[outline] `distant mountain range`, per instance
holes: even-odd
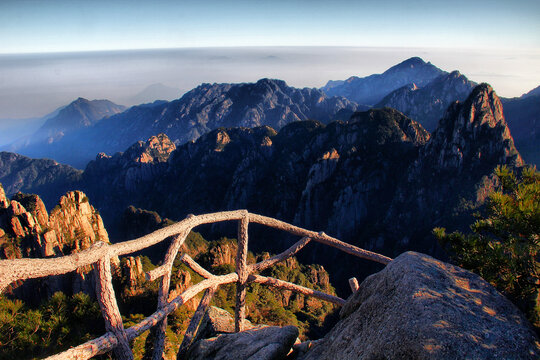
[[[79,98],[68,105],[58,110],[58,112],[48,117],[43,125],[32,135],[17,141],[9,146],[9,150],[16,151],[31,157],[46,157],[65,162],[65,157],[72,157],[71,153],[77,151],[78,145],[72,143],[70,148],[63,145],[59,145],[63,138],[73,133],[93,126],[102,120],[115,114],[123,112],[126,108],[123,106],[115,104],[107,100],[94,100],[90,101],[83,98]]]
[[[161,101],[132,107],[121,113],[122,108],[112,103],[97,103],[79,99],[62,110],[57,117],[47,122],[32,138],[27,145],[15,145],[9,149],[32,157],[51,157],[58,161],[82,168],[100,152],[112,154],[123,150],[133,143],[159,133],[166,133],[177,145],[196,139],[200,136],[218,127],[251,127],[265,125],[271,126],[277,129],[293,121],[316,119],[326,122],[336,119],[347,119],[354,111],[367,108],[341,97],[329,97],[317,89],[296,89],[279,80],[262,79],[255,83],[239,84],[204,84],[192,90],[177,100],[170,102]],[[71,121],[73,125],[68,128],[68,117],[63,116],[69,111],[78,113]],[[45,141],[36,141],[45,135]],[[83,108],[80,103],[90,106]],[[95,117],[89,114],[100,114]]]
[[[346,80],[329,81],[321,90],[330,96],[342,96],[363,105],[375,105],[391,92],[407,85],[415,84],[419,87],[422,87],[436,78],[447,73],[444,71],[418,57],[414,57],[392,67],[381,74],[375,74],[361,78],[354,75]]]
[[[83,190],[100,211],[107,224],[113,224],[128,205],[155,211],[172,219],[180,219],[188,214],[241,208],[282,219],[305,227],[326,231],[347,241],[391,255],[405,249],[416,249],[433,253],[438,246],[428,237],[433,226],[464,227],[455,217],[481,205],[492,187],[491,174],[498,163],[519,166],[523,164],[504,119],[501,102],[491,87],[483,84],[476,87],[465,101],[452,103],[431,136],[420,124],[395,110],[387,108],[354,113],[348,121],[336,121],[326,124],[316,121],[294,121],[282,127],[279,132],[267,126],[222,128],[211,131],[192,142],[177,146],[165,135],[154,136],[145,142],[137,142],[124,152],[110,156],[101,154],[87,166],[83,174],[73,171],[71,188]],[[18,172],[26,167],[14,165],[28,160],[21,158],[10,166],[11,172],[0,177],[5,189],[12,189]],[[37,173],[36,177],[54,185],[54,179]],[[42,193],[29,186],[25,191]],[[48,167],[33,166],[38,172]],[[463,200],[470,205],[463,207]]]
[[[471,81],[457,71],[453,71],[452,73],[441,75],[426,84],[422,87],[419,87],[415,84],[405,86],[392,92],[386,96],[378,103],[374,107],[378,108],[383,107],[390,107],[399,110],[409,117],[419,122],[429,131],[433,131],[437,126],[438,121],[442,118],[449,105],[455,101],[462,101],[466,99],[472,90],[477,84]]]
[[[179,98],[182,92],[181,90],[173,87],[167,86],[163,84],[159,83],[155,83],[148,86],[138,93],[126,99],[127,103],[131,105],[135,105],[153,102],[157,100],[161,100],[170,101]]]
[[[388,107],[396,109],[423,125],[428,131],[433,131],[449,105],[456,101],[464,101],[476,84],[457,71],[448,73],[415,56],[381,73],[362,78],[352,77],[345,81],[331,81],[321,89],[297,89],[280,80],[262,79],[255,83],[229,84],[203,84],[190,91],[180,98],[172,101],[158,101],[126,109],[109,101],[78,99],[47,118],[45,124],[33,135],[16,142],[6,149],[36,158],[45,157],[83,169],[98,153],[114,154],[127,148],[136,141],[144,141],[154,135],[164,133],[177,145],[196,139],[202,135],[220,127],[253,127],[266,125],[278,130],[291,122],[310,119],[327,123],[333,120],[347,120],[354,111]],[[504,100],[509,125],[526,162],[539,163],[537,117],[539,104],[537,88],[519,98]],[[160,84],[147,88],[148,92],[177,91]]]

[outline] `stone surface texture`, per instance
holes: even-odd
[[[258,329],[247,330],[239,333],[227,334],[197,342],[190,351],[187,358],[191,360],[215,359],[216,360],[236,360],[253,359],[263,360],[284,359],[289,352],[298,337],[298,329],[293,326],[280,327],[272,326]]]
[[[407,252],[394,259],[386,268],[363,281],[358,292],[352,295],[341,311],[341,320],[323,339],[301,359],[515,359],[538,359],[540,355],[539,341],[523,314],[508,300],[480,277],[470,272],[420,253]]]

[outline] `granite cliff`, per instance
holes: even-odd
[[[48,213],[43,201],[36,195],[17,193],[10,200],[5,196],[4,189],[0,186],[0,258],[9,259],[25,257],[55,257],[78,252],[88,248],[97,241],[109,242],[108,235],[98,211],[90,204],[85,194],[79,191],[72,191],[61,197],[57,206]],[[62,277],[53,277],[43,280],[33,280],[27,281],[19,288],[17,283],[12,288],[20,297],[33,301],[40,298],[35,294],[48,295],[60,290],[69,293],[84,291],[93,294],[92,276],[88,276],[89,269],[81,269],[75,273]]]
[[[469,213],[483,203],[495,185],[492,175],[497,165],[507,165],[511,167],[519,167],[523,165],[523,161],[515,145],[503,115],[502,103],[490,86],[482,83],[474,89],[469,97],[462,103],[456,101],[448,109],[430,140],[420,151],[418,156],[401,179],[386,219],[386,224],[391,225],[396,237],[402,231],[403,237],[398,241],[405,249],[409,244],[410,239],[437,226],[460,227],[459,216]],[[427,249],[433,253],[434,249]]]

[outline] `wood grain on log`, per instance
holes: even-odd
[[[194,260],[187,254],[183,254],[181,258],[180,259],[182,262],[188,266],[195,272],[201,276],[206,279],[213,277],[214,275],[205,269]]]
[[[128,340],[131,341],[144,332],[154,326],[167,315],[176,310],[199,293],[209,288],[235,282],[239,279],[236,273],[232,273],[227,275],[215,276],[211,279],[204,280],[196,284],[189,288],[170,302],[161,310],[157,311],[140,322],[133,326],[125,330]],[[110,332],[98,338],[91,340],[76,347],[46,359],[62,360],[69,359],[86,360],[96,355],[103,354],[113,349],[117,343],[116,337]]]
[[[190,229],[185,229],[175,237],[168,249],[162,267],[166,270],[161,278],[161,282],[158,295],[158,302],[157,306],[158,310],[162,308],[166,305],[169,295],[172,267],[176,256],[190,231]],[[167,322],[167,316],[165,316],[163,320],[156,326],[156,336],[154,342],[154,346],[152,358],[154,360],[162,360],[165,346]]]
[[[358,278],[353,277],[348,280],[349,282],[350,287],[353,293],[357,292],[359,289],[359,283],[357,279]]]
[[[117,340],[118,344],[114,349],[116,358],[123,360],[133,360],[133,354],[129,344],[117,303],[115,294],[112,283],[111,265],[109,255],[107,255],[97,262],[94,267],[94,271],[96,278],[96,294],[105,323],[106,330],[113,333]]]
[[[97,355],[104,354],[109,351],[113,348],[118,344],[117,340],[113,333],[109,332],[104,335],[100,337],[87,342],[63,352],[58,354],[47,357],[45,360],[73,360],[71,359],[84,360],[89,359]]]
[[[133,355],[129,346],[129,342],[146,330],[159,324],[162,331],[158,332],[155,356],[160,359],[163,352],[164,336],[167,315],[202,291],[207,290],[199,307],[204,307],[205,299],[220,285],[237,282],[237,290],[235,316],[235,331],[242,331],[245,309],[246,282],[255,282],[264,284],[314,297],[340,305],[346,302],[341,298],[284,281],[249,273],[259,272],[294,255],[308,243],[310,239],[336,248],[353,255],[385,264],[390,262],[391,258],[346,243],[322,233],[313,232],[272,218],[249,213],[245,210],[236,210],[195,216],[191,215],[177,223],[137,239],[111,245],[101,242],[95,243],[87,250],[67,256],[45,259],[20,259],[0,261],[0,293],[12,282],[33,278],[64,274],[85,266],[94,265],[97,278],[96,284],[98,299],[108,331],[105,335],[53,356],[47,359],[85,359],[114,349],[118,359],[132,359]],[[138,251],[158,243],[173,235],[177,235],[167,252],[163,265],[146,274],[149,280],[161,279],[161,284],[157,311],[137,324],[125,330],[119,312],[111,281],[110,258]],[[167,304],[172,267],[175,257],[192,228],[204,224],[223,221],[239,221],[238,230],[238,250],[236,258],[236,273],[220,276],[215,276],[202,267],[185,253],[181,260],[206,279],[192,286]],[[255,265],[247,266],[248,225],[250,221],[292,233],[304,237],[284,252]],[[351,282],[352,291],[358,286]],[[192,323],[197,323],[196,319],[192,319]]]
[[[244,322],[246,314],[245,310],[246,288],[246,284],[249,273],[247,266],[248,240],[248,234],[249,214],[245,210],[244,215],[238,224],[238,246],[236,258],[236,272],[238,275],[238,279],[236,287],[235,325],[235,332],[244,331]]]
[[[104,253],[100,244],[96,243],[90,248],[82,252],[57,258],[43,259],[26,259],[0,260],[0,292],[4,291],[6,287],[14,281],[63,274],[73,271],[80,267],[91,265],[103,257]],[[187,218],[177,223],[136,239],[111,245],[109,249],[111,256],[119,256],[138,251],[156,244],[171,236],[200,225],[217,222],[239,220],[244,216],[247,210],[235,210],[187,217]],[[337,248],[352,255],[386,264],[391,261],[391,258],[348,244],[327,235],[307,230],[269,217],[253,214],[249,214],[250,221],[286,231],[301,236],[307,236],[318,242],[326,244]]]
[[[177,360],[182,360],[185,356],[187,351],[191,345],[194,337],[199,327],[201,321],[209,305],[211,300],[214,295],[217,288],[213,287],[206,290],[186,330],[184,335],[183,340],[179,348],[177,355]]]

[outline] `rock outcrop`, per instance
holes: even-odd
[[[193,340],[193,344],[200,340],[216,337],[223,334],[230,334],[235,332],[234,318],[228,311],[214,306],[210,306],[204,315],[202,319],[197,332]],[[254,326],[249,320],[245,319],[243,324],[245,330],[253,329],[254,327],[261,328],[257,326]]]
[[[221,335],[217,337],[199,341],[193,345],[188,354],[186,359],[195,360],[237,360],[246,359],[273,360],[284,359],[294,344],[298,336],[298,330],[295,326],[276,327],[272,326],[259,329],[248,330],[238,333]]]
[[[482,204],[494,188],[496,184],[492,175],[497,165],[507,165],[511,167],[518,167],[524,164],[514,144],[512,136],[504,118],[501,101],[489,85],[481,84],[474,89],[466,101],[452,103],[430,140],[420,151],[418,158],[411,165],[402,179],[386,218],[386,224],[394,233],[403,249],[410,245],[408,240],[423,231],[428,232],[435,226],[460,226],[452,223],[452,218],[465,215]],[[434,248],[424,250],[433,253]],[[409,231],[413,228],[416,233]]]
[[[358,291],[350,297],[340,313],[342,318],[336,326],[302,358],[303,360],[346,359],[461,359],[465,358],[480,359],[536,359],[540,357],[540,345],[539,340],[525,318],[515,306],[480,277],[470,272],[419,253],[407,252],[394,259],[386,268],[363,281]]]
[[[88,248],[97,241],[110,242],[100,215],[90,204],[85,194],[79,191],[70,192],[61,198],[57,206],[48,214],[45,206],[39,196],[18,193],[8,202],[0,185],[0,258],[9,259],[25,257],[54,257],[78,252]],[[61,290],[69,293],[83,291],[92,294],[93,290],[92,277],[87,276],[90,269],[85,268],[65,276],[53,276],[43,280],[32,280],[25,282],[23,287],[17,290],[22,298],[32,301],[39,297],[40,290],[48,294]],[[15,284],[12,288],[16,288],[20,284]]]

